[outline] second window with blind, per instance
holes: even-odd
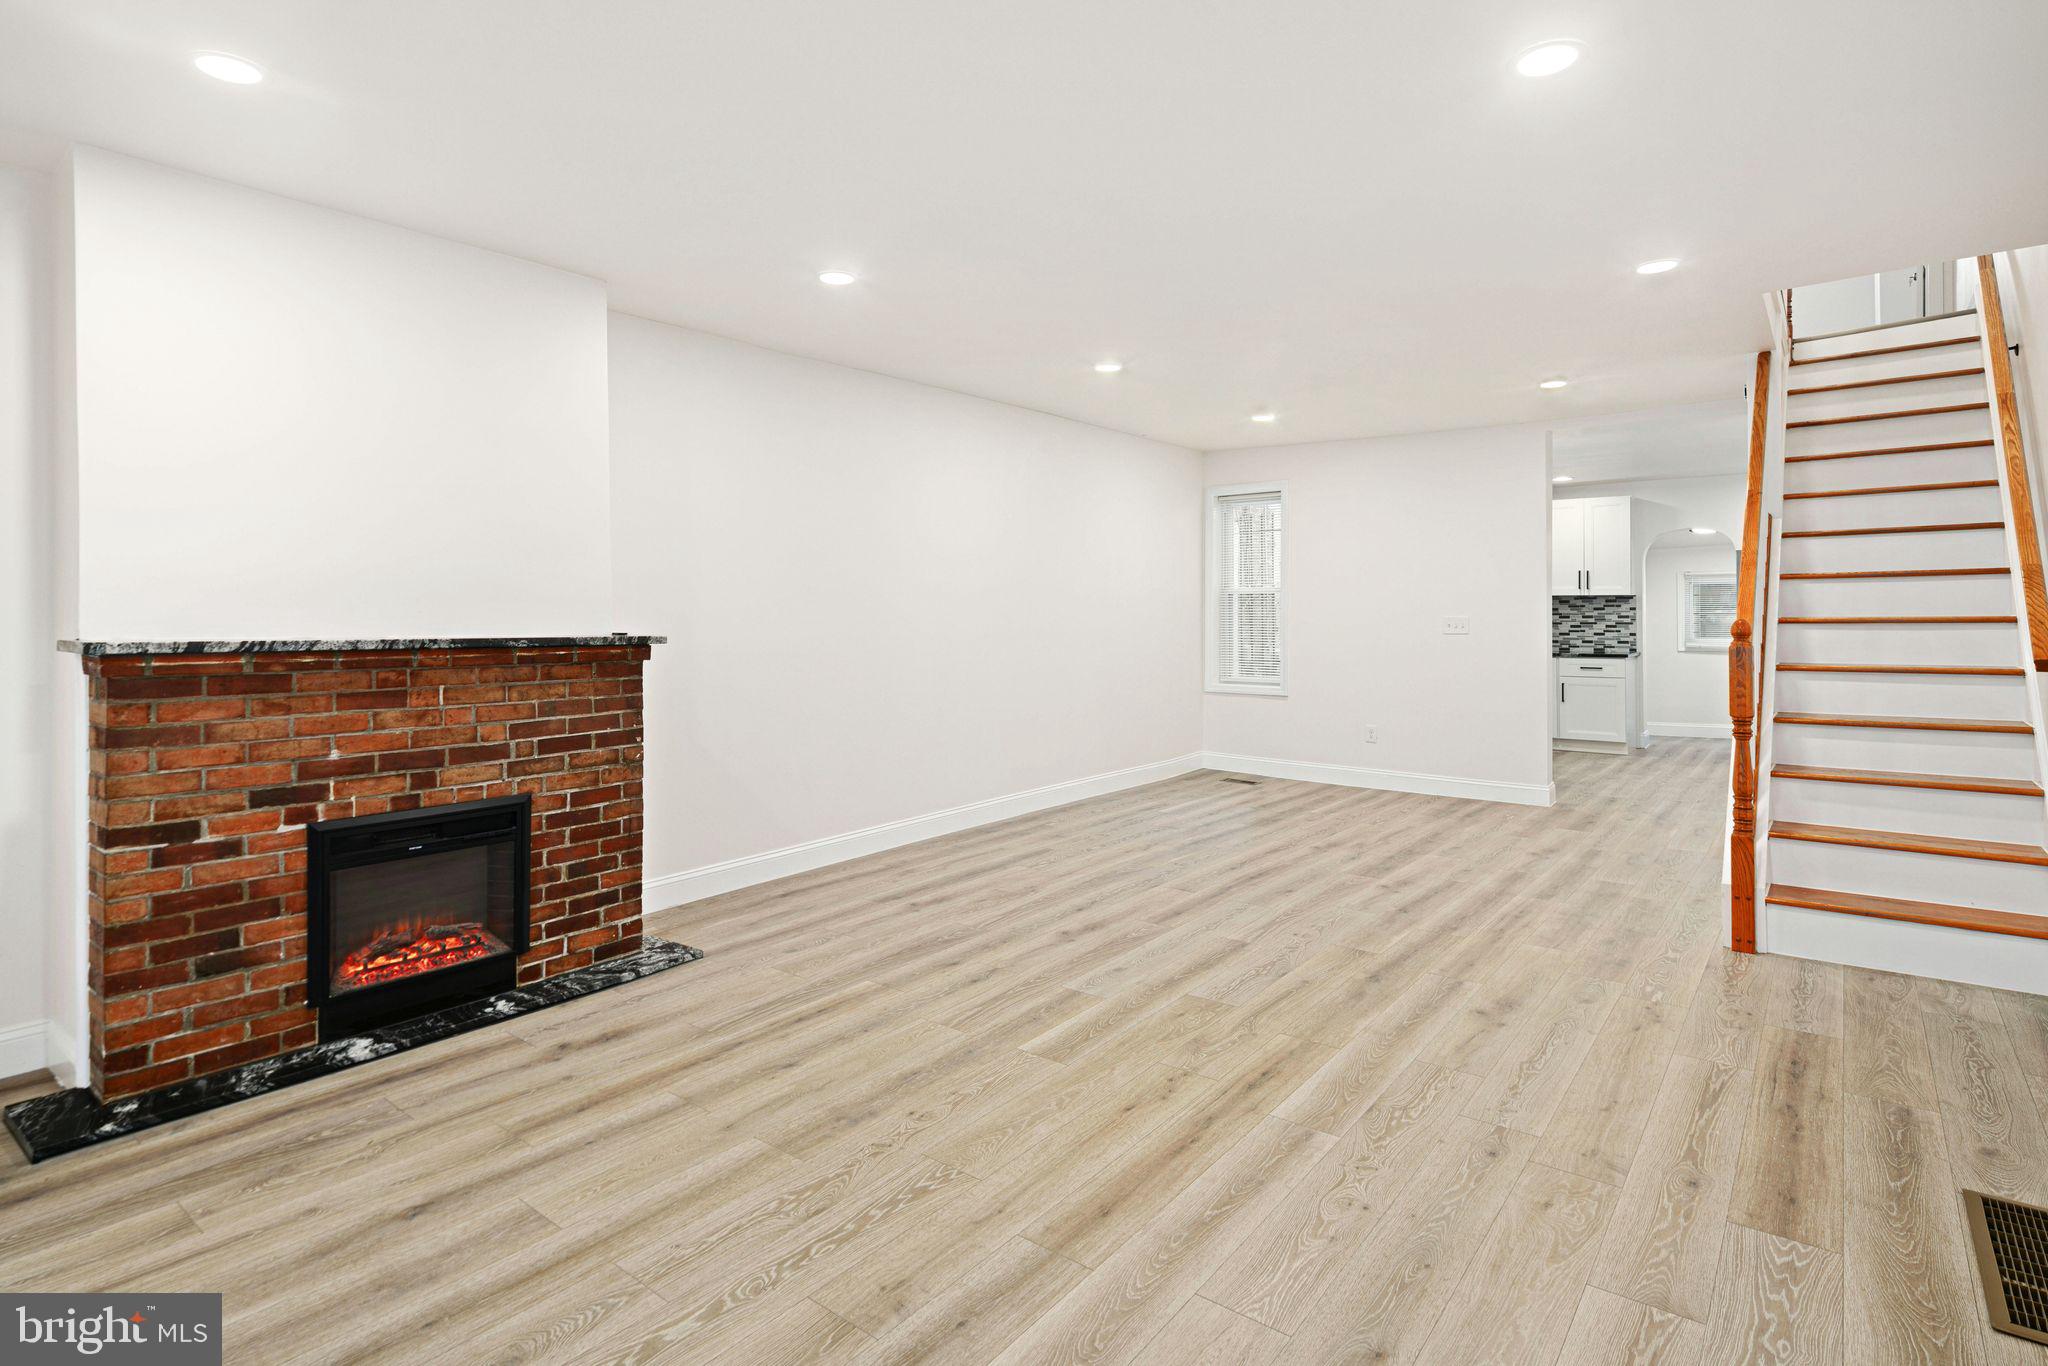
[[[1285,565],[1285,493],[1281,485],[1216,488],[1209,490],[1207,502],[1207,687],[1212,691],[1278,695],[1286,692]]]
[[[1736,614],[1736,578],[1732,573],[1687,573],[1681,578],[1681,651],[1726,651],[1731,645],[1732,624]]]

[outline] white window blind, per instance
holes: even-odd
[[[1284,513],[1282,494],[1276,491],[1222,494],[1215,496],[1213,549],[1214,683],[1228,687],[1279,689],[1284,683],[1284,661],[1282,584]]]
[[[1683,577],[1681,612],[1683,635],[1682,648],[1688,650],[1715,650],[1727,648],[1731,642],[1732,625],[1736,616],[1736,578],[1731,574],[1687,573]]]

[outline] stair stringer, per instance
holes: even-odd
[[[2004,424],[1995,420],[1991,423],[1995,470],[2004,522],[2003,534],[2008,564],[2014,571],[2013,593],[2014,609],[2019,618],[2020,666],[2024,671],[2026,714],[2032,725],[2037,773],[2048,778],[2048,727],[2044,727],[2044,711],[2041,675],[2032,649],[2023,646],[2033,638],[2027,594],[2018,579],[2022,559],[2017,528],[2020,520],[2013,515],[2015,493],[2011,481],[2011,458],[2006,446]],[[1979,348],[1986,375],[1993,373],[1994,356],[1987,329],[1980,329]],[[2044,803],[2038,841],[2048,845],[2048,803]],[[2048,990],[2048,977],[2044,977],[2032,990]],[[2039,908],[2040,913],[2048,914],[2048,904]]]

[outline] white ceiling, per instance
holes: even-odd
[[[1552,429],[1552,473],[1571,476],[1574,484],[1746,473],[1749,408],[1740,396],[1703,403],[1660,408],[1568,422]]]
[[[837,0],[352,0],[0,0],[0,128],[96,144],[602,277],[620,310],[1211,449],[1581,415],[1736,395],[1764,333],[1758,294],[1780,284],[2048,239],[2048,177],[2037,173],[2048,108],[2048,5],[2039,0],[1959,0],[1934,12],[1915,0],[1546,0],[1191,2],[1187,0]],[[1520,48],[1562,34],[1587,44],[1578,67],[1544,82],[1512,74]],[[200,48],[244,54],[269,70],[262,86],[227,87],[190,69]],[[837,292],[816,284],[817,270],[844,264],[865,278]],[[1670,254],[1686,261],[1674,274],[1637,278],[1634,263]],[[1114,379],[1090,371],[1105,355],[1128,362]],[[1554,395],[1533,388],[1552,373],[1574,382]]]

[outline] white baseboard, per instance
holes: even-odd
[[[77,1040],[87,1036],[82,1031],[76,1038],[54,1019],[47,1023],[45,1050],[46,1054],[46,1065],[61,1087],[76,1088],[88,1086],[90,1079],[89,1069],[84,1050]]]
[[[1555,784],[1523,784],[1340,765],[1267,759],[1242,755],[1209,752],[1202,755],[1203,767],[1222,771],[1343,786],[1549,807],[1555,802]]]
[[[1204,767],[1202,754],[1189,755],[1058,783],[684,871],[648,878],[643,884],[643,909],[649,913],[909,844],[1193,772]]]
[[[1649,735],[1679,738],[1706,738],[1727,740],[1732,738],[1731,723],[1725,721],[1717,723],[1653,722],[1646,723]]]
[[[49,1064],[48,1042],[49,1022],[43,1019],[0,1028],[0,1079],[8,1079],[44,1070]]]

